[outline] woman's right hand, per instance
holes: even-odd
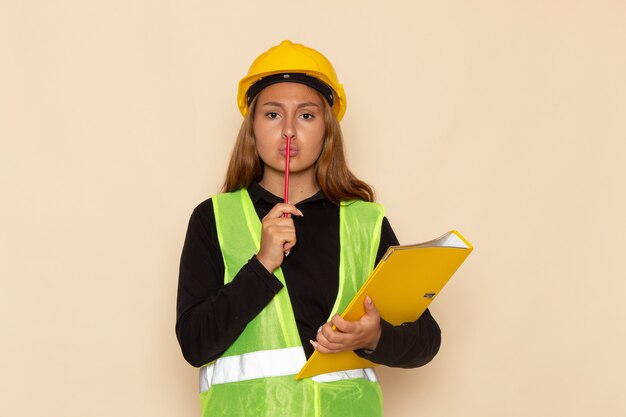
[[[285,253],[288,253],[296,245],[296,235],[295,228],[292,217],[283,217],[284,213],[294,215],[303,216],[302,212],[292,205],[278,202],[262,220],[262,232],[260,248],[257,258],[266,269],[271,273],[281,265],[284,259]]]

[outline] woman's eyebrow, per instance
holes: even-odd
[[[282,107],[280,108],[284,107],[282,103],[278,102],[274,102],[270,101],[270,102],[263,103],[262,106],[269,106]]]
[[[299,108],[312,106],[320,108],[318,107],[320,107],[319,104],[318,104],[314,102],[303,102],[305,103],[300,103],[297,107]]]
[[[297,108],[307,107],[312,106],[320,108],[320,105],[314,102],[304,102],[299,104],[298,104]],[[262,106],[274,106],[282,108],[284,108],[283,104],[279,102],[270,101],[270,102],[263,103]]]

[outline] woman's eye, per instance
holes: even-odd
[[[270,119],[274,119],[278,118],[278,113],[274,112],[268,112],[266,115],[266,117]]]
[[[305,113],[304,115],[303,113],[301,117],[306,120],[310,120],[314,118],[314,115],[313,115],[309,113]]]

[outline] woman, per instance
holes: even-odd
[[[382,414],[381,391],[372,369],[333,373],[297,381],[293,378],[314,350],[327,353],[351,350],[373,362],[396,367],[416,367],[428,363],[439,350],[440,330],[428,310],[416,322],[393,326],[380,317],[373,300],[365,299],[365,314],[359,321],[347,322],[337,314],[342,312],[389,246],[399,244],[379,204],[373,203],[373,190],[347,169],[339,121],[346,110],[345,94],[329,61],[317,51],[285,40],[257,58],[239,85],[238,104],[244,119],[231,157],[223,192],[200,204],[192,214],[181,259],[176,330],[183,354],[190,364],[201,367],[201,399],[203,416],[227,415],[274,416],[377,416]],[[287,138],[291,141],[288,204],[282,202]]]

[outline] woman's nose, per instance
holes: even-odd
[[[284,138],[288,137],[295,138],[296,134],[296,131],[294,123],[294,118],[290,116],[284,119],[284,122],[282,128],[282,135]]]

